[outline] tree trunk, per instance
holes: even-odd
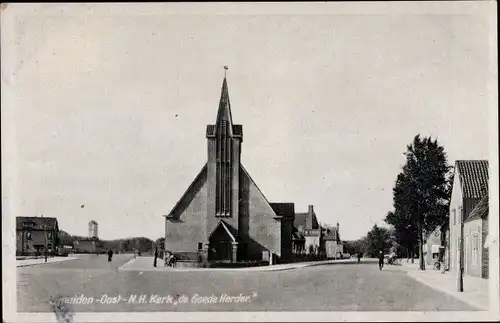
[[[419,243],[419,264],[420,270],[425,270],[425,265],[423,251],[423,231],[421,223],[420,224],[420,220],[418,225]]]

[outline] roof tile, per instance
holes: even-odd
[[[461,176],[460,180],[463,186],[463,198],[481,198],[485,194],[488,183],[488,160],[456,160],[456,169]]]

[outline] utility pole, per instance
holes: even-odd
[[[459,253],[458,257],[459,261],[457,271],[457,279],[458,277],[457,286],[457,292],[463,292],[463,284],[464,254],[464,249],[463,251],[464,244],[463,239],[464,241],[464,215],[465,211],[463,205],[459,209],[460,228],[459,249]],[[463,191],[463,177],[459,173],[459,180],[462,193]],[[461,203],[463,204],[463,199]]]
[[[24,224],[22,224],[21,239],[21,256],[24,256],[25,244],[24,238],[26,233],[24,226]]]
[[[460,228],[459,257],[459,261],[457,273],[458,273],[457,291],[459,292],[463,292],[463,282],[464,260],[464,249],[463,251],[464,243],[463,239],[464,231],[464,210],[462,206],[460,209]]]
[[[47,261],[47,238],[46,225],[44,225],[44,242],[45,248],[44,246],[45,256],[45,264]]]

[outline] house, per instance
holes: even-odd
[[[292,255],[292,241],[294,218],[294,203],[270,203],[241,162],[241,154],[243,138],[243,127],[233,123],[227,81],[224,76],[217,116],[215,124],[206,126],[207,154],[207,161],[179,200],[165,217],[165,250],[192,259],[201,259],[211,262],[230,262],[258,260],[287,261]]]
[[[325,227],[325,234],[323,238],[327,258],[342,258],[343,254],[344,254],[343,245],[342,241],[340,240],[339,229],[339,225],[338,222],[336,227]]]
[[[487,195],[486,188],[488,184],[488,160],[457,160],[455,164],[451,199],[450,204],[449,229],[450,259],[450,270],[456,272],[459,268],[460,253],[464,250],[477,250],[473,252],[468,251],[463,253],[464,274],[478,274],[477,253],[482,253],[479,249],[483,248],[481,242],[483,229],[487,230],[487,222],[483,217],[487,218],[480,210],[476,211],[475,217],[468,222],[472,222],[466,225],[465,222],[483,198]],[[464,222],[463,237],[461,233],[461,223]],[[462,237],[463,239],[463,250],[460,246]],[[478,211],[481,215],[477,218]]]
[[[488,222],[489,204],[488,193],[485,193],[485,195],[466,219],[464,225],[464,236],[466,241],[465,246],[464,273],[473,276],[484,278],[489,278],[489,262],[488,249],[484,247],[488,232]]]
[[[294,253],[317,254],[325,247],[322,239],[323,231],[318,221],[313,205],[308,205],[308,212],[304,213],[295,213],[295,216],[293,224],[294,229],[293,246]]]
[[[46,248],[49,255],[53,255],[58,245],[58,237],[59,231],[58,222],[56,218],[40,216],[42,217],[16,217],[16,255],[44,255]]]
[[[423,248],[424,260],[426,265],[433,266],[439,259],[440,252],[440,248],[442,244],[441,233],[441,227],[438,227],[433,231],[426,235],[426,238],[424,242]]]

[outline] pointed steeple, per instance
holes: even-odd
[[[221,94],[217,116],[216,124],[215,125],[217,130],[222,121],[226,121],[226,123],[228,127],[228,129],[232,130],[232,118],[230,104],[227,82],[226,76],[225,78],[224,76],[221,92]]]

